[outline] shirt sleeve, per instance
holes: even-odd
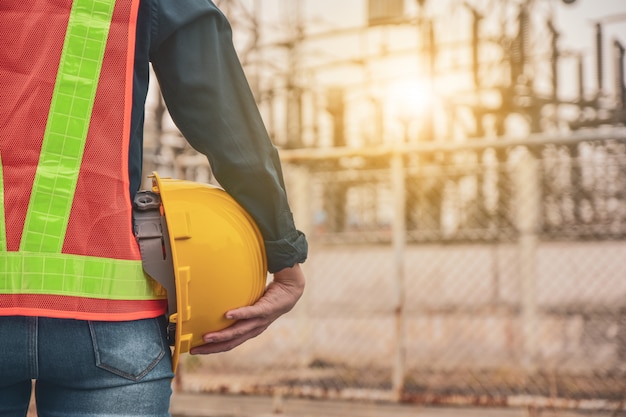
[[[224,189],[250,213],[257,223],[265,240],[269,271],[273,273],[306,260],[308,247],[304,234],[296,229],[287,198],[278,152],[271,142],[233,45],[231,28],[226,18],[210,0],[193,0],[186,11],[184,3],[167,1],[156,1],[156,32],[152,35],[151,60],[165,101],[173,120],[190,145],[207,157],[216,178]]]

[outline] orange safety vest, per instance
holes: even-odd
[[[155,317],[166,311],[164,290],[143,272],[139,249],[132,230],[132,209],[129,192],[128,159],[132,97],[135,34],[139,0],[0,0],[0,181],[0,315],[21,315],[94,320],[125,320]]]

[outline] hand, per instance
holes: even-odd
[[[208,333],[203,336],[205,344],[191,349],[190,354],[209,354],[227,351],[233,349],[246,341],[259,335],[275,320],[292,309],[303,293],[305,285],[305,277],[300,265],[296,264],[295,266],[276,272],[273,280],[268,286],[264,294],[254,305],[239,308],[226,312],[225,316],[227,319],[238,320],[234,324],[227,328],[216,332]]]

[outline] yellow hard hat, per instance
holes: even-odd
[[[262,236],[254,220],[234,199],[221,188],[207,184],[161,177],[155,171],[151,191],[140,191],[135,199],[135,231],[141,250],[144,270],[164,287],[168,294],[170,341],[174,346],[172,369],[176,370],[180,354],[187,352],[192,348],[203,344],[202,334],[227,328],[234,321],[225,319],[225,314],[228,310],[254,304],[262,295],[265,289],[267,274],[265,249]]]

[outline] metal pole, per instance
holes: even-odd
[[[314,214],[312,209],[311,198],[313,191],[311,173],[306,164],[296,164],[284,163],[286,185],[289,196],[290,205],[292,209],[295,223],[299,230],[309,237],[310,244],[312,243],[313,219]],[[308,370],[313,354],[314,345],[312,332],[313,328],[309,312],[311,301],[311,288],[315,280],[308,280],[306,288],[294,311],[298,338],[298,371],[300,380],[306,380]],[[273,393],[273,414],[283,414],[285,389],[276,389]],[[310,263],[303,263],[302,267],[306,275],[312,273]]]
[[[401,152],[394,152],[391,157],[391,184],[394,202],[394,213],[392,227],[392,243],[394,254],[393,274],[395,281],[394,303],[395,345],[392,380],[393,399],[400,402],[404,389],[405,365],[405,298],[404,265],[406,236],[405,203],[406,199],[405,178],[403,155]]]
[[[294,221],[298,228],[307,236],[312,237],[313,221],[314,214],[312,209],[311,198],[313,194],[313,190],[311,174],[306,165],[286,164],[284,169],[290,174],[285,176],[289,179],[287,184],[290,203],[293,209]],[[299,360],[301,369],[306,369],[310,362],[312,355],[312,326],[310,321],[308,312],[310,304],[310,289],[307,288],[301,298],[296,309],[296,317],[299,336],[301,343],[300,356]],[[306,263],[301,266],[308,273],[309,264]],[[307,283],[307,287],[313,285],[313,279]],[[310,237],[309,239],[310,244],[313,243]]]
[[[516,216],[517,226],[520,233],[519,250],[521,289],[521,305],[523,348],[522,365],[529,371],[533,370],[537,354],[537,339],[538,319],[536,293],[536,283],[537,277],[536,254],[538,242],[538,232],[540,220],[541,198],[541,192],[538,160],[528,151],[520,160],[515,177],[515,188],[517,192],[517,211]]]

